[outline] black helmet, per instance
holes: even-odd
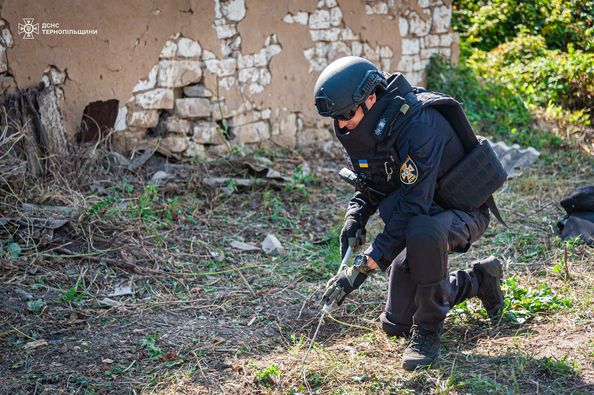
[[[321,116],[337,117],[343,114],[353,114],[357,109],[378,86],[386,90],[387,80],[374,64],[363,58],[354,56],[347,56],[336,60],[327,66],[320,75],[315,85],[314,92],[315,107]]]

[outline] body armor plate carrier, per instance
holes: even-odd
[[[486,204],[500,223],[507,226],[501,217],[494,201],[492,194],[504,184],[508,175],[487,140],[475,134],[459,102],[449,96],[439,93],[426,91],[422,88],[412,88],[401,74],[395,73],[393,82],[398,86],[399,94],[391,100],[379,118],[372,135],[376,142],[373,154],[360,152],[354,147],[338,135],[350,158],[353,171],[363,178],[365,183],[384,194],[389,194],[400,186],[399,168],[404,161],[407,147],[400,147],[396,150],[395,145],[399,130],[404,130],[417,112],[429,107],[436,109],[450,124],[461,141],[466,153],[462,160],[437,180],[435,200],[441,207],[472,211]],[[373,201],[377,201],[379,196],[367,196]],[[366,172],[357,171],[364,167]],[[372,158],[364,160],[360,158]]]

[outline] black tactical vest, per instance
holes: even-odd
[[[345,149],[349,160],[351,169],[369,186],[386,194],[391,193],[401,186],[400,170],[408,152],[408,147],[395,147],[398,136],[418,112],[429,107],[436,109],[450,124],[460,139],[467,155],[449,171],[437,180],[435,200],[442,207],[471,211],[485,204],[490,208],[500,222],[505,224],[501,218],[491,195],[507,180],[507,174],[487,141],[476,136],[459,102],[449,96],[433,92],[429,92],[421,88],[412,88],[401,74],[397,73],[388,80],[389,86],[397,85],[396,94],[386,93],[369,111],[357,127],[347,133],[342,133],[335,122],[335,134]]]

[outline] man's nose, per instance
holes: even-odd
[[[343,128],[347,125],[348,121],[342,120],[338,120],[338,124],[339,128]]]

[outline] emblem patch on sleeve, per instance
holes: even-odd
[[[416,165],[412,159],[408,155],[400,168],[400,179],[403,184],[408,185],[414,184],[418,178],[418,170]]]

